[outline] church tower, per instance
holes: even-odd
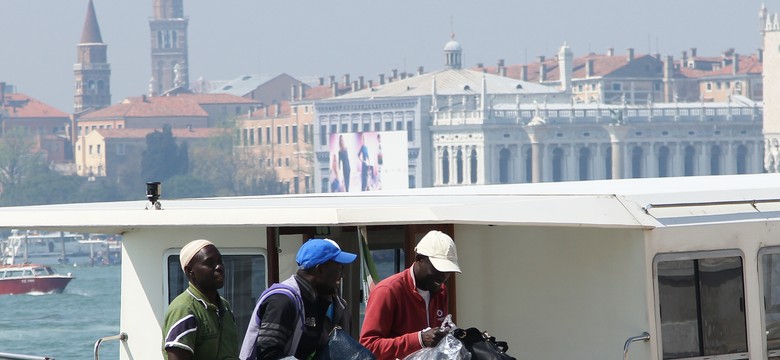
[[[780,24],[777,13],[766,16],[763,32],[763,85],[764,111],[763,117],[764,149],[764,166],[766,171],[772,173],[780,172],[780,101],[776,101],[780,98]]]
[[[188,19],[183,16],[183,0],[153,0],[153,17],[150,21],[151,41],[151,58],[152,74],[150,86],[151,95],[159,95],[177,87],[189,88],[188,63],[188,46],[187,33]]]
[[[74,66],[75,83],[74,112],[79,113],[90,108],[97,109],[109,106],[111,102],[110,87],[110,66],[107,59],[107,44],[103,43],[92,0],[90,0],[88,6],[80,42],[77,46],[77,62]]]

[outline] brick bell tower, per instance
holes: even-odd
[[[180,87],[189,88],[188,63],[188,37],[187,33],[188,19],[183,16],[183,0],[153,0],[153,17],[150,21],[151,49],[151,59],[152,75],[149,87],[151,95],[160,95],[174,88]]]
[[[88,6],[80,42],[77,46],[77,62],[74,66],[75,83],[74,110],[76,114],[88,109],[97,109],[109,106],[111,102],[110,85],[110,66],[107,59],[107,44],[103,43],[92,0],[90,0]]]

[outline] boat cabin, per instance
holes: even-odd
[[[285,279],[295,271],[295,253],[306,239],[321,237],[333,238],[347,251],[360,252],[363,238],[382,278],[406,268],[413,260],[415,243],[430,229],[444,230],[455,239],[462,273],[450,278],[450,297],[456,324],[462,327],[475,326],[509,342],[511,354],[520,359],[606,359],[623,357],[633,359],[780,359],[780,174],[643,179],[432,188],[382,192],[172,200],[161,199],[163,210],[147,210],[144,201],[0,208],[0,228],[76,231],[123,235],[120,332],[128,334],[120,349],[120,359],[162,359],[162,323],[167,304],[187,286],[177,258],[181,247],[194,238],[213,240],[224,256],[227,277],[222,293],[232,304],[242,333],[258,296],[271,283]],[[346,268],[342,291],[352,307],[357,330],[365,300],[361,259]]]

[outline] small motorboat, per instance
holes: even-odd
[[[0,295],[27,294],[47,294],[62,293],[65,288],[73,278],[70,273],[63,275],[58,274],[49,266],[34,264],[15,264],[13,265],[0,265]]]

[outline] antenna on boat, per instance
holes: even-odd
[[[146,182],[146,196],[152,205],[155,210],[161,210],[161,204],[158,200],[161,196],[161,182]],[[146,209],[149,210],[149,206],[147,203]]]

